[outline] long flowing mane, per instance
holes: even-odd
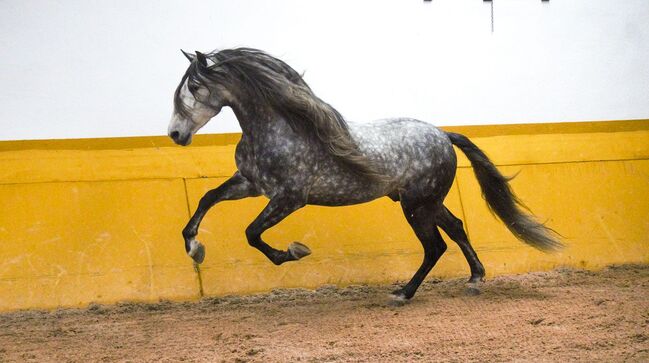
[[[355,171],[376,180],[383,180],[384,178],[376,164],[363,155],[351,135],[346,121],[336,109],[316,96],[299,73],[284,62],[260,50],[248,48],[237,48],[217,51],[204,55],[215,64],[203,64],[195,59],[190,65],[176,92],[174,102],[176,112],[187,117],[189,113],[179,96],[181,88],[186,79],[189,83],[201,84],[209,89],[211,85],[222,85],[238,99],[254,100],[255,104],[281,115],[289,124],[294,131],[324,145],[329,153]]]

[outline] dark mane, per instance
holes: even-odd
[[[176,90],[174,104],[176,112],[185,117],[189,117],[189,112],[179,96],[181,88],[186,79],[190,84],[204,85],[209,89],[216,84],[223,86],[239,99],[257,100],[255,103],[280,115],[286,120],[294,131],[324,145],[330,154],[356,171],[375,180],[384,179],[378,167],[361,153],[356,143],[350,134],[347,123],[338,111],[315,95],[300,74],[283,61],[259,50],[247,48],[237,48],[212,52],[205,56],[215,64],[207,66],[202,64],[195,59],[191,63]]]

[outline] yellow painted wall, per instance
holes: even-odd
[[[210,210],[197,237],[207,246],[206,262],[197,271],[184,252],[181,230],[203,193],[215,187],[234,172],[233,151],[239,135],[199,135],[192,146],[184,148],[173,145],[164,137],[0,142],[0,311],[63,306],[82,306],[91,302],[144,301],[195,299],[203,295],[241,294],[281,287],[313,287],[324,284],[378,283],[409,279],[422,261],[422,249],[401,214],[399,205],[386,198],[367,204],[341,208],[305,207],[266,233],[265,240],[281,249],[296,239],[310,246],[314,254],[296,263],[274,266],[247,244],[243,231],[265,205],[265,198],[225,202]],[[458,175],[445,204],[464,221],[470,237],[489,275],[544,270],[560,266],[597,268],[614,263],[649,263],[649,120],[630,121],[465,127],[447,128],[467,135],[489,154],[505,175],[519,173],[512,183],[515,191],[536,214],[564,236],[568,248],[559,254],[543,254],[517,241],[488,211],[467,159],[460,155]],[[468,267],[458,247],[448,239],[449,249],[430,275],[434,276],[468,276]]]

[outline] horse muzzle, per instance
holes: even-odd
[[[192,139],[192,137],[191,133],[188,133],[184,134],[178,131],[173,131],[169,132],[169,137],[177,144],[182,146],[186,146],[190,144]]]

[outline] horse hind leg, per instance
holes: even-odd
[[[476,253],[472,247],[464,230],[462,221],[451,213],[445,206],[437,217],[437,223],[451,239],[457,243],[465,257],[470,267],[471,272],[471,276],[468,282],[471,284],[476,284],[484,280],[485,270],[482,264],[479,260]],[[474,293],[479,292],[479,290],[471,291],[477,287],[475,286],[469,289],[469,293]]]
[[[401,288],[392,292],[393,299],[403,301],[412,298],[427,275],[446,250],[447,246],[437,228],[435,220],[436,216],[439,212],[439,203],[429,204],[418,201],[409,201],[402,198],[401,202],[402,208],[408,222],[421,242],[424,249],[424,258],[422,264],[409,282]]]

